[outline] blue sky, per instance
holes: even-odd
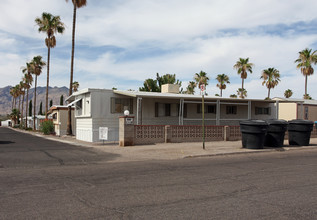
[[[266,98],[267,90],[261,83],[260,77],[262,70],[271,67],[278,69],[281,75],[281,83],[271,92],[271,96],[283,96],[285,89],[292,89],[296,98],[301,98],[304,93],[304,78],[294,63],[298,56],[298,52],[306,48],[317,49],[317,2],[313,0],[264,0],[230,0],[224,1],[216,0],[164,0],[160,1],[148,0],[124,0],[110,1],[88,0],[87,6],[78,10],[76,32],[75,68],[74,79],[79,82],[81,88],[99,88],[138,89],[146,78],[154,78],[157,74],[175,74],[185,88],[196,72],[205,71],[211,79],[207,88],[207,94],[213,95],[219,92],[215,78],[217,74],[225,73],[229,75],[231,83],[223,93],[224,98],[234,93],[241,85],[241,80],[233,66],[239,57],[250,58],[250,62],[254,63],[253,74],[249,74],[245,84],[249,98]],[[17,84],[22,76],[21,69],[33,56],[40,55],[47,60],[47,49],[44,44],[45,34],[38,32],[34,20],[45,11],[60,16],[66,27],[65,33],[57,36],[57,46],[51,50],[50,86],[68,86],[69,82],[71,43],[72,11],[71,0],[67,3],[63,0],[31,0],[27,1],[17,0],[2,0],[0,12],[0,72],[1,76],[0,87]],[[313,98],[317,98],[317,72],[309,78],[308,92]],[[46,86],[46,68],[39,78],[38,86]]]

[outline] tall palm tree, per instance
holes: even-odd
[[[22,71],[24,74],[24,76],[23,81],[25,82],[26,94],[26,110],[25,108],[26,113],[25,130],[28,127],[27,124],[28,111],[29,95],[29,90],[31,86],[33,81],[32,72],[32,67],[31,63],[26,63],[26,67],[22,67]]]
[[[289,98],[293,95],[293,91],[291,89],[287,89],[286,91],[285,89],[284,96],[285,98]]]
[[[194,94],[195,92],[196,82],[192,81],[189,81],[188,85],[186,89],[186,93],[189,94]]]
[[[220,83],[218,84],[217,85],[217,86],[220,90],[220,97],[222,97],[222,90],[225,89],[226,89],[226,84],[224,83],[226,83],[230,84],[229,77],[225,74],[218,74],[216,78],[216,80]]]
[[[73,17],[72,36],[72,45],[71,64],[70,81],[69,92],[69,96],[73,95],[72,94],[73,78],[74,57],[75,43],[75,34],[76,20],[76,16],[77,8],[79,8],[84,7],[87,3],[87,1],[85,0],[72,0],[73,6],[74,6],[73,11]],[[68,109],[67,131],[67,135],[72,135],[72,131],[71,112],[71,106],[69,106]],[[65,1],[68,2],[68,0]]]
[[[11,87],[10,90],[10,92],[9,92],[12,97],[12,105],[11,110],[13,110],[14,104],[14,100],[15,100],[14,96],[15,90],[14,92],[14,87]]]
[[[247,77],[247,72],[252,73],[252,68],[254,65],[253,63],[249,63],[249,58],[243,59],[244,58],[239,58],[239,59],[234,66],[234,67],[237,71],[237,73],[241,76],[242,82],[242,84],[241,91],[245,90],[244,89],[244,79],[248,78]],[[239,98],[244,98],[243,94],[244,94],[243,92],[239,94],[243,95]]]
[[[72,87],[74,92],[77,92],[79,87],[79,84],[76,80],[74,83],[73,81]]]
[[[296,61],[295,59],[295,63],[299,63],[297,64],[297,68],[301,70],[301,72],[305,77],[305,92],[304,99],[308,99],[309,98],[307,94],[307,78],[314,73],[314,68],[313,70],[312,65],[317,63],[317,52],[316,50],[312,52],[312,49],[309,49],[307,48],[299,52],[299,57]]]
[[[19,90],[18,85],[15,86],[10,89],[11,94],[12,92],[13,100],[13,108],[11,109],[16,109],[16,99],[18,98],[19,94]]]
[[[63,33],[65,29],[64,25],[61,21],[60,16],[53,16],[52,14],[44,12],[40,19],[39,17],[35,19],[36,24],[39,26],[38,30],[39,32],[43,32],[47,34],[47,38],[45,39],[45,43],[48,49],[47,64],[47,75],[46,96],[46,104],[45,108],[46,112],[46,118],[47,120],[48,104],[48,98],[49,80],[49,76],[50,56],[50,48],[54,48],[56,45],[55,33]]]
[[[22,103],[21,114],[21,119],[20,128],[22,128],[23,122],[23,113],[24,107],[23,103],[24,105],[24,101],[25,95],[26,85],[24,81],[24,79],[22,76],[22,81],[20,81],[20,85],[22,98],[22,102],[21,105]]]
[[[41,56],[37,56],[35,57],[34,57],[30,64],[31,66],[31,73],[35,75],[35,79],[34,96],[34,103],[33,120],[33,127],[34,131],[36,129],[35,126],[36,107],[36,92],[37,82],[37,78],[42,72],[42,68],[46,65],[44,61],[42,61],[42,57]]]
[[[266,85],[266,86],[268,89],[268,94],[267,99],[270,99],[270,90],[274,88],[277,86],[280,80],[280,75],[278,70],[274,68],[269,68],[262,71],[262,76],[259,78],[263,79],[262,85]]]
[[[201,87],[201,85],[205,84],[203,85],[207,86],[209,81],[209,77],[208,77],[206,72],[202,71],[198,72],[200,73],[195,73],[194,78],[195,81],[197,86],[198,86],[199,90]]]

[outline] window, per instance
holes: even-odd
[[[126,110],[129,110],[130,114],[133,114],[133,99],[125,98],[111,98],[111,113],[122,113]]]
[[[208,105],[204,105],[204,113],[211,113],[215,114],[216,112],[216,105],[210,105],[206,104]],[[197,112],[198,114],[202,113],[202,104],[197,104]]]
[[[82,109],[82,99],[80,99],[80,100],[76,102],[75,107],[76,105],[76,109]]]
[[[231,114],[236,115],[237,113],[237,106],[226,106],[226,114],[229,114],[227,115]]]
[[[178,107],[177,109],[176,104],[164,103],[155,103],[155,117],[173,116],[177,116],[178,114]],[[172,111],[173,109],[173,113]]]
[[[271,108],[269,107],[265,107],[267,108],[263,107],[255,107],[255,114],[258,115],[270,115],[271,113]]]
[[[52,117],[55,121],[57,118],[57,113],[54,113],[52,116]]]
[[[305,106],[305,118],[303,119],[308,120],[308,108],[309,107]]]

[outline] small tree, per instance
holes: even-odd
[[[43,115],[42,108],[42,101],[40,104],[38,115]]]
[[[32,100],[30,100],[29,103],[29,107],[28,116],[32,116],[32,108],[33,108],[32,104]]]
[[[293,91],[291,89],[287,89],[286,91],[285,89],[284,96],[285,98],[289,98],[293,95]]]
[[[241,98],[243,98],[247,97],[247,90],[246,90],[243,88],[239,88],[237,91],[237,95]]]
[[[64,100],[64,98],[62,94],[60,97],[60,105],[63,106]]]
[[[51,98],[49,105],[49,107],[52,107],[53,105],[53,100]]]
[[[236,94],[232,94],[231,93],[230,98],[237,98],[237,95]]]

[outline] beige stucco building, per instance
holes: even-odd
[[[56,135],[59,136],[66,135],[67,128],[68,112],[68,107],[66,106],[52,106],[49,110],[48,112],[52,118]],[[74,107],[72,107],[72,131],[75,136],[76,134],[76,126],[74,114]]]
[[[288,98],[279,98],[277,97],[273,99],[277,101],[276,105],[278,106],[278,118],[286,120],[301,119],[315,121],[317,121],[317,101],[315,100],[298,99]]]

